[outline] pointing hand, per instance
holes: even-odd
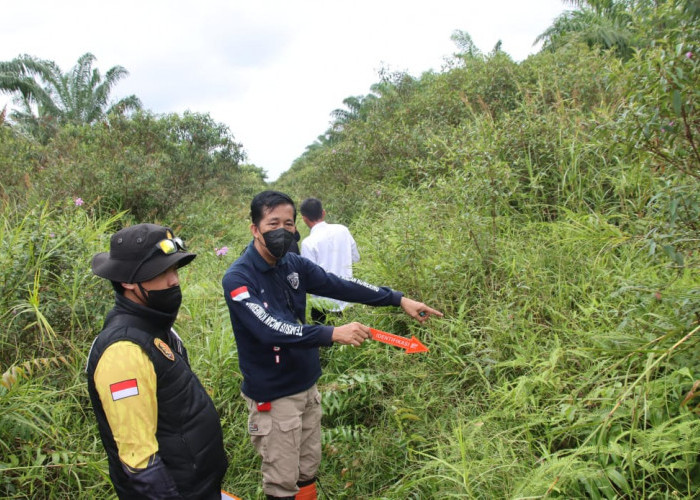
[[[401,300],[400,305],[407,314],[421,323],[425,321],[432,315],[441,317],[444,315],[439,311],[429,307],[423,303],[411,299],[404,296]]]

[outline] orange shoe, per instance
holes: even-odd
[[[314,481],[313,483],[300,487],[299,492],[295,495],[295,500],[317,500],[317,493],[316,484]]]

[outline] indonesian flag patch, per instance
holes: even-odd
[[[133,396],[139,395],[137,379],[130,379],[116,383],[110,385],[110,390],[112,397],[113,401],[115,401]]]
[[[250,296],[246,286],[242,286],[230,292],[230,294],[231,298],[235,301],[241,301],[249,298]]]

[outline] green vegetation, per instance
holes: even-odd
[[[442,310],[446,316],[420,327],[392,308],[351,307],[346,317],[402,336],[416,335],[431,351],[411,356],[377,342],[356,349],[337,347],[323,351],[324,457],[320,472],[323,490],[334,498],[696,498],[700,489],[700,66],[700,13],[691,1],[572,2],[580,8],[546,32],[546,49],[518,64],[498,48],[482,53],[464,31],[453,34],[460,51],[446,71],[420,75],[384,74],[368,96],[349,97],[332,115],[336,121],[273,186],[296,197],[319,196],[333,219],[349,225],[363,254],[355,274],[369,282],[389,285]],[[259,463],[247,437],[235,346],[220,288],[221,274],[249,240],[247,206],[253,194],[266,186],[263,170],[243,163],[243,152],[228,130],[205,115],[159,116],[142,111],[129,116],[113,114],[95,123],[63,124],[43,142],[25,134],[16,122],[0,124],[0,325],[0,496],[15,498],[99,498],[111,490],[82,371],[89,346],[111,304],[111,287],[89,273],[90,256],[107,248],[109,233],[136,220],[171,224],[200,256],[182,272],[184,299],[178,329],[187,340],[194,366],[220,412],[230,464],[224,487],[246,499],[261,498]],[[590,13],[626,34],[625,45],[583,36],[580,22]]]
[[[0,63],[0,91],[15,94],[15,102],[21,107],[10,114],[16,123],[17,129],[45,142],[63,125],[71,123],[77,124],[94,123],[105,118],[109,113],[123,113],[141,109],[141,101],[134,95],[124,98],[113,104],[109,105],[109,97],[112,89],[118,81],[128,75],[126,69],[118,65],[108,70],[103,80],[99,70],[91,68],[96,58],[91,54],[87,53],[80,57],[76,66],[69,72],[63,73],[53,61],[41,60],[28,55],[22,55],[9,62]]]

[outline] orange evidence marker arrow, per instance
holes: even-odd
[[[234,495],[223,490],[221,490],[221,499],[224,500],[241,500],[240,498]]]
[[[405,349],[407,354],[408,353],[426,352],[430,350],[424,345],[413,335],[410,339],[371,328],[370,330],[373,340],[375,340],[390,345],[396,346]]]

